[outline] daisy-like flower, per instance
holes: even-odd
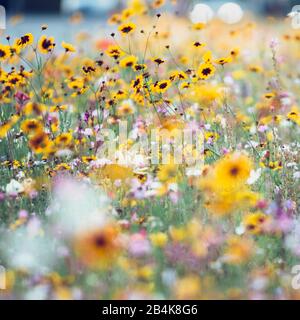
[[[119,32],[123,35],[127,35],[133,33],[136,28],[136,25],[133,23],[130,22],[123,24],[118,27]]]
[[[160,58],[156,57],[158,58],[153,58],[152,61],[154,62],[159,66],[161,64],[165,63],[165,60],[161,58]]]
[[[121,246],[119,238],[119,230],[117,226],[113,224],[109,224],[99,229],[97,229],[80,234],[75,237],[74,244],[75,251],[77,254],[80,260],[84,265],[93,269],[107,269],[114,263],[121,252]]]
[[[124,58],[120,61],[120,67],[124,68],[128,68],[132,67],[137,63],[138,59],[136,56],[131,55],[129,56],[128,56]]]
[[[198,71],[197,72],[198,77],[202,80],[208,79],[209,78],[214,75],[215,71],[215,67],[210,63],[206,62],[208,63],[202,63],[199,67]]]
[[[193,47],[198,48],[202,48],[206,46],[206,44],[204,43],[198,42],[200,41],[197,41],[193,42]]]
[[[36,153],[38,154],[43,152],[43,151],[47,146],[49,142],[49,138],[47,134],[43,132],[40,132],[35,135],[29,140],[29,145],[32,150]]]
[[[116,60],[122,56],[124,55],[124,53],[118,46],[114,45],[110,45],[106,51],[106,54],[111,57],[115,59]]]
[[[75,47],[71,44],[63,41],[62,43],[62,47],[64,48],[66,52],[70,52],[74,53],[76,51]]]
[[[216,182],[225,188],[236,188],[241,185],[245,183],[248,178],[249,178],[252,167],[252,163],[248,156],[244,154],[240,153],[232,153],[234,154],[229,154],[222,159],[217,162],[215,168]]]
[[[11,53],[10,51],[10,47],[8,45],[4,45],[0,44],[0,61],[4,61],[8,58],[9,58]]]
[[[221,58],[214,61],[215,63],[220,65],[224,65],[231,62],[232,61],[232,57],[230,56],[222,58]]]
[[[155,84],[154,84],[153,88],[156,93],[160,94],[164,93],[169,89],[171,85],[171,81],[169,80],[164,80],[160,81]]]
[[[248,216],[247,214],[243,220],[243,224],[248,232],[252,234],[258,234],[262,232],[263,231],[263,227],[268,219],[268,216],[262,212],[256,212],[254,213],[249,213]]]
[[[71,144],[72,140],[72,134],[68,132],[66,133],[62,133],[58,136],[55,139],[55,143],[58,147],[63,148],[63,147],[67,147]]]
[[[53,37],[48,37],[43,35],[40,39],[38,43],[38,47],[39,51],[43,54],[47,54],[53,50],[55,46],[54,39]]]
[[[33,43],[34,39],[33,35],[30,33],[28,33],[15,40],[15,46],[21,49],[25,49],[25,48]]]
[[[43,127],[41,123],[41,122],[36,119],[28,119],[24,121],[23,121],[21,125],[21,130],[26,134],[30,134],[42,131]]]

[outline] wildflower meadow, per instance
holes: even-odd
[[[158,0],[152,1],[128,0],[121,9],[111,13],[103,28],[96,33],[88,30],[72,32],[86,18],[82,12],[73,14],[65,27],[71,29],[72,38],[58,41],[46,23],[33,30],[24,30],[21,36],[11,36],[10,32],[22,17],[11,17],[0,37],[0,231],[1,299],[68,299],[75,300],[98,299],[163,299],[300,299],[300,220],[299,212],[300,144],[300,30],[292,26],[292,17],[268,17],[246,12],[238,23],[226,23],[216,16],[204,22],[176,10],[176,1]]]

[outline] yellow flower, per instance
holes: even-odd
[[[196,23],[193,25],[193,29],[196,30],[201,30],[205,28],[205,23],[203,23],[199,22],[201,23]]]
[[[62,43],[62,47],[64,48],[66,52],[74,52],[76,51],[75,47],[71,44],[63,41]]]
[[[222,58],[221,58],[214,61],[216,64],[224,65],[231,62],[232,61],[232,57],[230,56]]]
[[[193,41],[193,47],[198,48],[198,49],[201,48],[205,47],[207,45],[204,43],[200,43],[199,41],[195,41],[194,43]]]
[[[133,172],[131,168],[124,166],[116,164],[106,164],[101,170],[101,177],[103,178],[107,178],[113,181],[119,180],[123,181],[125,180],[133,177]]]
[[[245,216],[243,220],[243,224],[246,228],[246,230],[250,232],[252,234],[258,234],[262,232],[262,228],[264,224],[265,224],[269,217],[263,213],[261,212],[254,212],[256,213],[251,213]]]
[[[0,44],[0,61],[5,61],[6,59],[10,57],[10,47],[8,45],[4,45]]]
[[[297,107],[298,106],[293,106],[291,110],[287,115],[287,119],[295,123],[299,126],[300,126],[300,113]]]
[[[130,102],[125,101],[118,107],[117,111],[117,115],[120,116],[126,116],[134,113],[135,110],[133,106]]]
[[[96,156],[82,156],[82,159],[83,163],[88,164],[92,161],[96,160],[97,159]]]
[[[250,172],[252,168],[252,163],[250,159],[244,154],[236,152],[228,155],[223,158],[216,163],[215,170],[215,175],[216,183],[223,187],[221,188],[227,189],[238,188],[245,183],[248,178],[249,178]]]
[[[30,33],[28,33],[15,40],[14,46],[20,49],[24,49],[28,46],[32,44],[34,40],[33,35]]]
[[[153,245],[157,247],[164,247],[166,244],[168,240],[168,238],[166,234],[161,232],[159,232],[150,235],[150,239]]]
[[[215,72],[215,68],[211,63],[207,62],[206,63],[202,63],[199,67],[197,73],[198,77],[203,80],[206,79],[207,79],[212,76]]]
[[[46,111],[47,107],[43,104],[42,104],[35,102],[28,102],[24,108],[23,110],[25,114],[25,115],[29,115],[34,114],[38,116],[42,115]]]
[[[50,141],[49,142],[49,138],[47,134],[43,132],[39,132],[31,138],[30,137],[29,144],[30,148],[36,153],[38,154],[43,152],[44,150],[48,145]]]
[[[41,123],[41,122],[36,119],[28,119],[24,121],[23,121],[21,125],[21,130],[26,134],[30,134],[35,133],[41,131],[42,131],[43,127]]]
[[[179,300],[189,300],[200,299],[201,293],[201,285],[199,277],[195,275],[189,275],[185,277],[178,280],[175,284],[174,290],[175,298]]]
[[[68,81],[68,86],[70,89],[79,90],[84,88],[84,80],[81,78],[72,78],[72,80],[70,81]]]
[[[133,23],[129,22],[124,24],[123,24],[118,27],[118,29],[120,32],[120,33],[124,35],[133,33],[136,28],[136,25]]]
[[[115,224],[110,224],[98,229],[92,230],[92,231],[77,235],[74,240],[74,245],[75,251],[79,259],[84,265],[93,269],[106,269],[116,262],[121,250],[121,247],[119,239],[119,229]]]
[[[42,35],[38,43],[38,47],[39,51],[43,54],[47,54],[53,50],[55,46],[54,39],[53,37],[48,37],[44,35]]]
[[[59,164],[54,167],[54,171],[68,171],[72,168],[67,164],[65,163],[61,163]]]
[[[159,180],[162,182],[168,183],[172,183],[177,181],[179,175],[178,170],[178,165],[172,164],[165,164],[159,166],[159,170],[157,175]]]
[[[120,67],[125,68],[133,67],[133,66],[137,63],[138,59],[136,56],[130,55],[124,58],[120,61]]]
[[[238,236],[230,236],[228,240],[227,241],[227,246],[224,253],[224,260],[229,264],[242,264],[246,262],[250,259],[253,254],[254,250],[254,244],[252,240],[247,238],[242,238]]]
[[[169,80],[164,80],[160,81],[154,84],[153,87],[154,92],[159,93],[157,94],[161,94],[167,91],[171,85],[171,81]]]
[[[72,134],[70,133],[61,133],[60,135],[55,138],[55,142],[56,146],[57,146],[61,148],[68,147],[72,142]]]
[[[111,57],[115,59],[117,59],[122,56],[124,55],[124,53],[118,46],[114,45],[110,45],[106,51],[106,54]]]

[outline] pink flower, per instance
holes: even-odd
[[[149,254],[151,250],[151,246],[149,240],[147,239],[145,234],[139,233],[135,233],[137,234],[133,234],[130,238],[129,245],[129,251],[133,256],[140,257]]]

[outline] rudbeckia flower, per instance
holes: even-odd
[[[4,61],[8,58],[9,58],[11,53],[10,51],[10,47],[8,45],[4,45],[0,44],[0,61]]]
[[[43,35],[40,39],[38,43],[38,47],[39,51],[43,54],[47,54],[53,50],[55,46],[54,39],[53,37],[48,37]]]
[[[33,43],[34,39],[32,34],[30,33],[28,33],[15,40],[15,46],[21,49],[25,49],[25,48]]]
[[[74,52],[76,51],[75,47],[71,44],[63,41],[62,43],[62,47],[64,48],[66,52]]]
[[[215,67],[210,63],[202,63],[199,67],[198,71],[197,72],[198,77],[202,80],[208,79],[210,77],[215,73]]]
[[[129,23],[131,22],[127,23],[126,23],[119,26],[118,29],[122,35],[125,35],[133,33],[136,28],[136,25],[133,23]]]

